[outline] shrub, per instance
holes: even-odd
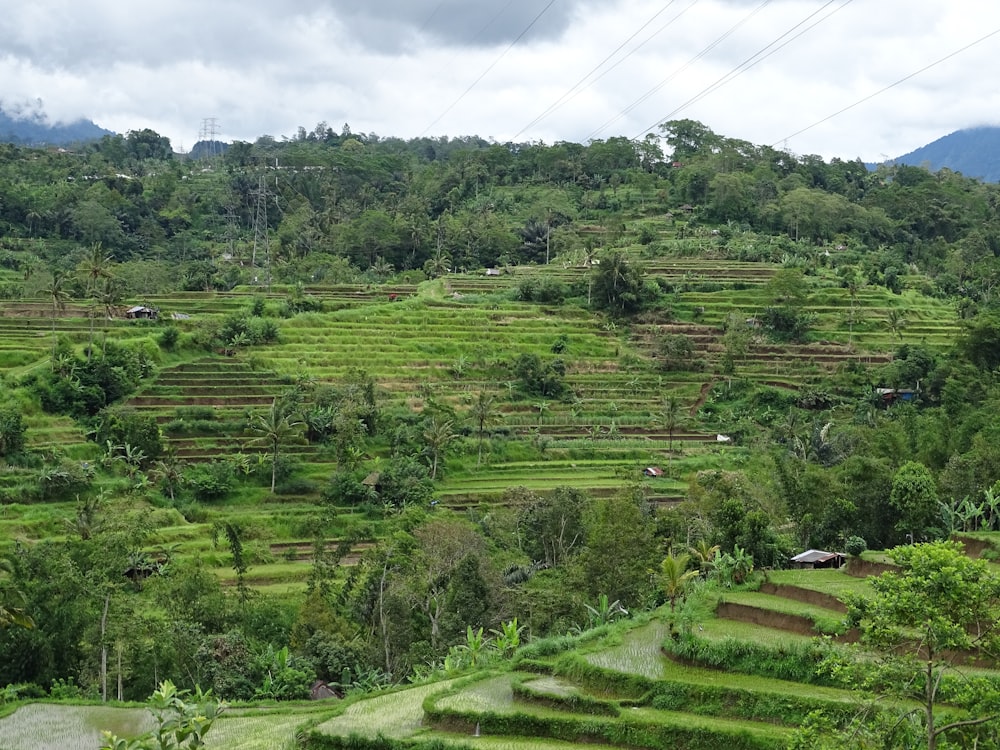
[[[857,557],[867,550],[867,543],[865,539],[859,536],[851,536],[846,540],[845,547],[846,554]]]
[[[191,490],[195,498],[200,501],[215,500],[223,498],[231,492],[235,485],[235,479],[230,462],[217,460],[210,463],[195,465],[186,470],[184,474],[184,482]]]
[[[141,461],[141,466],[145,467],[160,456],[162,452],[162,441],[158,425],[154,416],[141,413],[132,408],[120,406],[112,406],[101,411],[96,417],[93,438],[98,445],[127,446],[140,450],[145,458]]]
[[[0,409],[0,456],[7,457],[18,455],[24,451],[26,445],[25,436],[26,428],[19,408],[15,406],[7,406]]]
[[[181,332],[174,326],[168,326],[161,331],[158,337],[158,342],[160,347],[168,351],[174,349],[178,341]]]
[[[694,344],[688,336],[681,334],[666,334],[658,341],[658,353],[661,357],[659,364],[660,368],[665,371],[688,370],[694,355]]]

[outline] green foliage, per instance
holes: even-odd
[[[625,316],[634,314],[648,306],[659,296],[658,288],[646,284],[642,270],[632,263],[624,251],[613,251],[600,257],[600,263],[592,273],[594,275],[591,293],[593,302],[595,306],[617,316]]]
[[[893,477],[891,493],[889,499],[891,505],[900,514],[896,526],[897,531],[909,533],[911,542],[920,540],[937,533],[938,515],[938,499],[936,483],[928,468],[919,462],[909,461],[899,468]]]
[[[100,445],[110,445],[123,450],[126,445],[141,453],[140,465],[143,469],[162,455],[162,438],[156,419],[152,415],[141,413],[131,408],[120,406],[112,406],[104,409],[95,416],[94,423],[93,440]]]
[[[164,349],[170,351],[174,350],[180,338],[180,330],[174,326],[166,326],[160,333],[158,337],[158,344]]]
[[[9,461],[23,452],[26,447],[26,429],[20,409],[12,404],[0,408],[0,456]]]
[[[518,378],[525,393],[552,399],[561,399],[567,391],[567,387],[564,381],[566,370],[565,363],[560,359],[545,361],[535,353],[525,353],[520,355],[513,365],[513,373]]]
[[[65,342],[61,342],[52,356],[50,370],[34,377],[31,386],[39,398],[43,409],[52,413],[66,414],[78,418],[95,415],[103,408],[120,400],[132,393],[142,379],[151,375],[154,368],[152,355],[142,346],[130,347],[111,341],[105,343],[102,352],[81,360]]]
[[[699,369],[698,364],[693,361],[695,350],[693,342],[689,336],[682,334],[665,334],[659,340],[657,345],[660,369],[667,371],[683,371]]]
[[[893,548],[889,556],[901,570],[888,572],[872,580],[873,593],[870,597],[854,596],[848,599],[850,619],[860,627],[863,642],[892,656],[887,665],[896,672],[897,679],[882,679],[891,692],[920,701],[923,707],[923,730],[930,750],[956,733],[990,731],[1000,700],[1000,686],[994,680],[972,684],[945,682],[960,655],[997,654],[998,638],[994,625],[1000,615],[1000,579],[990,571],[986,562],[965,556],[960,543],[938,542]],[[935,715],[938,703],[945,700],[968,712],[964,715],[941,718]],[[882,677],[876,670],[874,678]]]
[[[676,657],[698,665],[748,674],[809,684],[841,686],[840,680],[827,674],[823,668],[836,648],[828,640],[818,639],[806,643],[792,642],[783,644],[779,647],[735,638],[713,640],[699,637],[693,633],[682,633],[678,638],[666,641],[664,648]]]
[[[586,548],[581,554],[580,562],[584,589],[593,598],[604,595],[629,608],[641,606],[649,591],[650,570],[655,566],[657,554],[653,538],[653,522],[645,502],[639,494],[634,492],[623,492],[613,497],[596,499],[585,514]]]
[[[168,680],[161,683],[147,703],[157,725],[154,730],[141,737],[131,740],[118,738],[109,732],[105,733],[101,750],[193,750],[207,746],[204,738],[216,720],[226,708],[225,704],[215,699],[211,692],[203,692],[197,687],[193,694],[185,690],[179,690]]]
[[[867,543],[864,538],[857,536],[850,536],[845,543],[845,552],[849,555],[857,557],[861,555],[868,547]]]
[[[183,484],[190,489],[196,500],[203,501],[212,501],[224,498],[235,488],[236,480],[232,465],[223,459],[189,466],[183,473]]]

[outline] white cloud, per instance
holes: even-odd
[[[217,117],[222,138],[252,140],[261,134],[288,135],[324,120],[337,130],[346,121],[356,130],[405,137],[445,134],[552,141],[637,135],[668,117],[699,119],[720,134],[761,143],[785,144],[794,152],[870,159],[901,154],[962,127],[998,122],[1000,96],[987,84],[1000,44],[1000,33],[824,123],[820,121],[1000,28],[1000,6],[988,0],[944,4],[933,0],[825,3],[820,0],[685,0],[557,0],[513,48],[507,49],[547,4],[542,0],[387,0],[363,3],[345,0],[300,0],[293,7],[259,0],[200,2],[173,0],[127,6],[108,0],[36,0],[6,9],[0,23],[5,49],[0,61],[0,100],[10,103],[41,99],[52,120],[86,117],[119,132],[148,126],[189,147],[195,142],[203,117]],[[800,31],[821,17],[826,19],[762,61],[710,94],[707,89],[801,22]],[[609,61],[618,64],[530,127],[526,127],[632,35],[633,39]]]

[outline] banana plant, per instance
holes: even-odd
[[[524,629],[524,625],[519,625],[516,617],[508,622],[502,622],[500,630],[494,629],[490,631],[494,636],[494,644],[496,648],[503,656],[507,657],[513,654],[520,645],[521,639],[521,634]]]

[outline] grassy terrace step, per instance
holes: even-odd
[[[625,674],[641,675],[650,679],[716,687],[732,688],[798,697],[803,694],[803,686],[799,683],[681,664],[664,656],[661,645],[668,635],[667,625],[658,619],[624,633],[619,644],[584,653],[583,658],[595,666]],[[849,691],[829,687],[809,685],[808,692],[811,697],[835,703],[856,704],[857,696]],[[705,631],[699,631],[699,635],[705,635]],[[763,633],[767,629],[757,628]]]
[[[729,619],[748,619],[752,622],[789,630],[808,633],[811,628],[817,634],[842,634],[846,629],[843,613],[823,607],[775,595],[757,592],[733,592],[720,598],[717,613],[722,617]]]
[[[815,570],[804,569],[800,570],[783,570],[767,571],[767,581],[779,585],[787,585],[815,591],[838,598],[848,594],[865,594],[871,592],[870,582],[866,579],[848,575],[845,570],[825,569]]]
[[[268,406],[274,398],[274,394],[253,396],[226,394],[211,396],[196,396],[179,394],[174,396],[157,397],[153,396],[137,396],[128,400],[129,405],[136,407],[158,407],[175,408],[179,406]]]
[[[433,694],[446,690],[454,684],[455,679],[386,693],[352,703],[338,716],[319,724],[313,731],[321,735],[347,736],[353,734],[369,738],[381,735],[392,738],[410,737],[422,730],[424,700]]]
[[[512,673],[482,679],[442,695],[431,695],[424,701],[425,719],[431,726],[472,730],[478,723],[482,734],[529,735],[581,742],[595,741],[637,747],[670,745],[691,748],[714,748],[724,745],[734,748],[767,748],[779,746],[791,734],[789,729],[765,723],[712,717],[683,712],[638,708],[624,710],[619,717],[585,716],[514,700],[512,682],[527,675]]]

